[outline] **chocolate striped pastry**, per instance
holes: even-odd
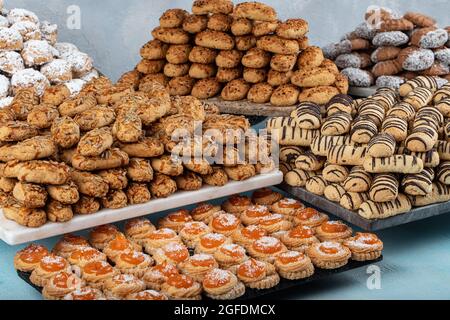
[[[343,94],[339,94],[332,98],[326,106],[327,114],[329,116],[339,112],[344,112],[349,114],[353,114],[352,113],[354,109],[353,102],[353,98],[348,95]]]
[[[306,190],[314,194],[322,196],[324,193],[326,186],[327,188],[328,183],[323,177],[322,175],[316,175],[307,180],[306,185]]]
[[[292,171],[288,172],[285,176],[285,182],[289,185],[293,187],[303,187],[305,186],[307,181],[312,177],[316,175],[316,173],[299,169],[293,169]]]
[[[417,120],[425,120],[425,119],[435,123],[436,125],[436,130],[438,130],[440,126],[444,123],[444,119],[445,115],[442,114],[440,110],[439,110],[435,107],[429,106],[428,106],[421,108],[418,112],[417,111],[415,124],[417,124]]]
[[[335,145],[328,151],[328,160],[330,164],[344,165],[348,165],[355,166],[361,165],[364,163],[364,159],[366,155],[367,149],[366,147],[358,147],[343,145]]]
[[[438,139],[438,135],[437,131],[433,128],[431,123],[429,122],[414,128],[412,132],[405,141],[405,145],[407,149],[413,152],[426,152],[432,150]]]
[[[386,111],[385,110],[383,106],[377,101],[373,99],[367,99],[359,105],[358,109],[359,117],[363,118],[367,117],[375,123],[377,127],[380,126],[384,119]]]
[[[348,178],[349,174],[349,172],[347,168],[343,166],[328,164],[330,165],[326,165],[322,172],[323,176],[325,180],[331,183],[339,183],[343,182]]]
[[[277,129],[272,131],[272,135],[278,135],[278,141],[280,145],[290,145],[307,147],[310,146],[314,138],[320,136],[320,130],[309,130],[303,129],[296,127],[285,127]]]
[[[446,185],[439,183],[433,183],[432,188],[432,193],[425,196],[411,197],[410,198],[413,206],[416,207],[428,206],[429,205],[439,203],[450,201],[450,187]]]
[[[317,171],[323,168],[325,161],[325,159],[318,156],[317,156],[311,152],[306,152],[300,155],[299,155],[295,161],[295,165],[297,169],[300,169],[308,171]]]
[[[397,91],[391,88],[384,87],[386,88],[381,88],[377,90],[377,91],[374,95],[370,97],[371,99],[376,101],[382,105],[386,111],[387,111],[393,107],[398,101],[399,100]]]
[[[444,141],[438,141],[436,145],[436,149],[439,155],[441,161],[450,161],[450,142]]]
[[[334,146],[339,145],[352,145],[356,144],[352,142],[349,136],[319,136],[314,139],[313,140],[311,146],[310,146],[313,153],[319,156],[326,156],[328,155],[328,151]]]
[[[273,117],[275,118],[270,118],[267,122],[266,127],[268,131],[271,131],[273,129],[277,129],[285,127],[296,127],[297,125],[293,118],[289,117]]]
[[[358,212],[358,214],[364,218],[373,220],[380,219],[384,219],[398,215],[408,212],[412,209],[412,205],[409,198],[403,194],[399,194],[397,199],[389,202],[379,203],[370,200],[362,204]]]
[[[295,161],[298,157],[299,156],[305,152],[302,148],[295,146],[285,146],[280,149],[280,160],[284,162],[291,163],[295,162]]]
[[[335,183],[327,186],[324,191],[324,195],[327,200],[334,202],[339,203],[342,197],[346,192],[344,188],[340,185]]]
[[[438,85],[437,81],[434,77],[428,76],[420,76],[408,81],[402,85],[399,89],[399,93],[401,97],[406,97],[410,92],[419,87],[427,88],[433,90],[431,91],[435,91],[438,89]]]
[[[434,106],[442,113],[442,115],[446,117],[450,117],[450,98],[446,98],[441,100]]]
[[[354,166],[351,170],[347,178],[343,184],[344,189],[348,192],[357,192],[357,193],[370,191],[369,190],[372,184],[372,178],[371,174],[365,171],[363,167],[359,166]]]
[[[352,142],[366,144],[372,139],[373,135],[374,137],[378,132],[378,127],[370,118],[366,117],[359,116],[354,122],[350,134]]]
[[[367,157],[363,162],[364,169],[368,172],[373,173],[398,173],[411,174],[420,173],[424,168],[422,160],[414,156],[406,155],[396,155],[386,158],[375,158]]]
[[[388,116],[384,121],[381,128],[381,132],[385,134],[388,134],[392,136],[396,142],[401,142],[405,140],[407,138],[408,134],[408,124],[406,120],[392,116]]]
[[[450,162],[445,162],[441,163],[437,170],[436,175],[436,176],[439,181],[440,182],[446,185],[450,185]]]
[[[368,155],[376,158],[383,157],[389,157],[395,155],[396,145],[396,141],[392,135],[386,133],[382,133],[377,135],[372,138],[368,145]]]
[[[279,164],[279,170],[285,175],[289,172],[295,169],[295,166],[293,164],[281,161]]]
[[[406,175],[403,179],[401,183],[402,188],[407,195],[416,196],[424,196],[432,193],[432,183],[435,177],[434,170],[430,168],[425,168],[421,173],[415,174]],[[438,173],[439,176],[439,170]]]
[[[450,83],[446,83],[448,84],[443,85],[440,89],[436,91],[433,98],[433,102],[436,104],[440,102],[441,100],[445,99],[450,98]]]
[[[375,202],[387,202],[395,200],[398,196],[399,182],[397,178],[394,174],[379,174],[374,177],[373,183],[369,191],[370,199]]]
[[[431,150],[426,152],[412,152],[403,146],[398,148],[397,153],[400,154],[404,154],[414,156],[422,160],[425,168],[434,168],[438,166],[440,162],[440,158],[439,154],[436,149]]]
[[[450,140],[450,122],[449,122],[445,125],[444,130],[445,138],[448,143]]]
[[[351,114],[343,112],[337,112],[327,118],[322,125],[321,132],[323,136],[337,136],[341,135],[346,134],[350,131],[351,127],[352,118]]]
[[[409,103],[417,110],[427,105],[432,101],[433,95],[433,91],[430,89],[422,87],[417,87],[419,88],[416,88],[412,91],[404,98],[404,102]]]
[[[339,204],[343,207],[349,210],[354,211],[358,210],[362,204],[368,200],[369,200],[369,194],[366,192],[359,193],[353,192],[346,192],[341,198]]]
[[[296,110],[292,112],[291,116],[299,128],[311,130],[312,129],[320,129],[321,125],[322,118],[320,108],[317,104],[309,102],[302,102],[297,108]]]
[[[406,102],[400,102],[396,104],[386,113],[387,118],[388,117],[393,116],[398,117],[405,120],[410,121],[414,119],[416,112],[415,108],[410,104]]]

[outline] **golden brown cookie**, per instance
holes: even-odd
[[[237,50],[227,50],[223,51],[220,51],[215,60],[216,63],[218,67],[227,68],[234,68],[238,67],[240,63],[243,56],[243,53]]]
[[[188,56],[189,61],[193,63],[210,64],[214,63],[218,53],[217,52],[216,50],[208,48],[198,46],[194,46],[190,52],[189,57]]]
[[[272,58],[270,63],[271,69],[280,72],[288,72],[294,69],[295,66],[297,61],[297,56],[295,55],[287,55],[275,54]]]
[[[300,51],[298,42],[295,40],[290,40],[281,38],[273,35],[269,36],[264,36],[260,38],[257,42],[257,47],[263,50],[279,54],[296,54]]]
[[[301,87],[305,87],[309,88],[321,86],[329,86],[335,83],[336,79],[335,75],[326,69],[319,67],[308,69],[294,72],[294,73],[291,79],[291,82],[296,85]]]
[[[252,20],[259,21],[269,21],[269,22],[277,20],[277,14],[275,10],[271,7],[265,4],[256,2],[245,2],[235,6],[234,14],[236,17],[245,18]]]
[[[242,63],[245,67],[252,68],[263,68],[270,64],[271,57],[270,53],[267,52],[263,50],[257,48],[253,48],[248,51],[245,54],[242,58]]]
[[[335,95],[339,94],[339,90],[337,88],[330,86],[318,86],[320,87],[310,88],[304,89],[299,95],[299,101],[302,102],[306,101],[309,102],[313,102],[320,105],[321,104],[325,104],[329,102]]]
[[[226,32],[230,31],[232,22],[233,20],[231,16],[226,14],[220,13],[215,13],[210,16],[208,21],[207,28],[211,30],[217,31]]]
[[[321,48],[312,46],[301,52],[298,58],[298,62],[297,63],[300,70],[304,68],[312,68],[320,66],[324,61],[324,56]]]
[[[267,82],[274,87],[278,87],[278,86],[290,83],[291,78],[293,74],[293,72],[292,71],[284,72],[279,72],[274,70],[270,70],[268,74],[268,78]]]
[[[232,14],[234,6],[231,0],[195,0],[192,7],[192,13],[200,15],[206,15],[211,13],[215,13]]]
[[[189,43],[190,37],[188,33],[181,28],[170,28],[156,27],[152,32],[153,37],[156,39],[169,44],[185,44]]]
[[[242,69],[238,67],[239,68],[218,68],[218,70],[216,76],[217,81],[221,82],[222,83],[227,83],[231,81],[242,77]]]
[[[257,38],[252,35],[247,35],[243,36],[240,36],[236,37],[236,49],[240,51],[247,51],[255,47],[257,42]]]
[[[286,85],[282,85],[275,89],[272,95],[270,100],[271,104],[275,105],[276,106],[289,106],[294,105],[298,102],[298,98],[300,93],[300,91],[298,87],[292,84],[284,84]]]
[[[252,32],[254,36],[259,37],[272,34],[275,33],[278,27],[279,23],[278,21],[268,22],[270,21],[255,21],[253,27]]]
[[[267,70],[263,69],[248,68],[244,68],[243,76],[244,80],[248,82],[253,84],[256,83],[260,83],[266,81],[267,75]]]
[[[182,26],[183,30],[189,33],[194,34],[204,31],[207,27],[208,20],[208,16],[202,15],[191,14],[186,16],[183,22]]]
[[[203,64],[193,63],[190,67],[189,71],[189,75],[191,78],[198,79],[202,79],[209,78],[214,77],[217,71],[215,65],[211,64]]]
[[[252,33],[253,25],[253,21],[246,18],[235,18],[232,23],[231,26],[231,30],[232,34],[236,36],[240,36],[247,35]]]
[[[248,93],[247,97],[249,101],[256,103],[265,103],[269,102],[274,90],[272,86],[270,84],[266,83],[257,83],[252,86]]]
[[[283,38],[288,39],[296,39],[296,40],[300,39],[306,35],[309,31],[309,26],[308,22],[302,19],[289,19],[284,22],[278,25],[278,27],[276,31],[277,35]]]
[[[217,78],[207,78],[206,79],[202,79],[196,82],[197,83],[193,86],[191,94],[195,97],[199,99],[208,99],[216,96],[220,93],[221,87],[221,85]]]
[[[170,80],[167,86],[168,92],[169,90],[170,95],[174,96],[178,95],[182,96],[190,94],[195,83],[195,79],[191,78],[190,76],[186,75],[187,76],[177,77]]]
[[[242,100],[246,98],[249,90],[250,90],[250,84],[248,83],[243,79],[237,79],[228,83],[222,91],[221,96],[224,100],[229,101],[237,101]]]
[[[201,46],[213,49],[224,50],[231,50],[235,47],[235,42],[233,38],[229,35],[223,32],[217,31],[207,30],[201,32],[196,35],[195,39],[195,43],[197,46]]]

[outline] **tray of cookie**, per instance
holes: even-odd
[[[183,209],[169,214],[153,222],[145,217],[127,221],[121,228],[110,224],[94,228],[86,238],[74,234],[66,235],[58,241],[51,251],[39,244],[32,244],[18,252],[14,258],[14,264],[19,276],[42,294],[44,299],[61,300],[127,299],[132,300],[198,300],[202,299],[225,300],[242,300],[255,299],[274,294],[331,276],[382,261],[383,242],[373,233],[353,233],[351,228],[339,221],[330,221],[328,216],[269,189],[262,189],[255,192],[252,198],[236,194],[220,205],[201,203],[190,211]]]
[[[433,77],[421,76],[404,84],[397,90],[382,88],[369,98],[354,100],[348,96],[336,96],[327,106],[327,115],[322,118],[318,105],[302,103],[290,118],[275,118],[268,121],[268,129],[276,135],[282,147],[280,152],[281,168],[285,173],[285,181],[291,192],[329,210],[335,210],[340,216],[364,228],[385,228],[429,217],[447,212],[450,193],[448,174],[450,151],[448,134],[450,126],[448,122],[449,110],[450,85],[439,86],[439,82]],[[347,210],[338,209],[319,197],[324,197]],[[309,194],[295,188],[305,188]]]
[[[348,79],[340,74],[336,65],[330,60],[325,58],[320,47],[310,45],[307,35],[309,31],[309,23],[303,19],[289,19],[281,22],[275,9],[264,3],[257,2],[234,4],[227,0],[227,7],[219,7],[199,1],[193,1],[192,14],[183,9],[170,9],[162,14],[159,25],[152,32],[153,39],[144,45],[141,51],[142,61],[135,67],[142,73],[165,83],[171,95],[191,95],[208,102],[216,104],[224,113],[266,116],[280,115],[287,116],[299,101],[311,101],[323,104],[327,103],[335,94],[348,92]]]

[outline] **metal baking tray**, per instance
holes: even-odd
[[[378,260],[363,262],[351,261],[344,267],[334,270],[328,270],[316,269],[315,274],[311,277],[303,280],[291,281],[283,279],[280,282],[276,287],[265,290],[246,289],[245,295],[235,300],[242,301],[261,299],[264,298],[272,298],[276,299],[276,294],[286,290],[298,288],[303,285],[334,276],[335,275],[347,272],[374,264],[382,261],[384,257],[380,257]],[[38,287],[31,283],[30,279],[30,273],[28,273],[17,271],[18,276],[27,283],[39,292],[41,292],[43,288]]]
[[[289,186],[284,183],[276,188],[278,188],[299,199],[309,205],[319,210],[336,216],[366,231],[378,231],[402,225],[440,215],[450,212],[450,202],[442,203],[414,209],[407,213],[385,219],[375,220],[366,219],[360,216],[355,212],[345,209],[338,204],[328,200],[321,196],[315,195],[302,188]]]

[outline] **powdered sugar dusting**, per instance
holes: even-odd
[[[37,94],[41,96],[45,90],[50,84],[47,78],[40,72],[33,69],[25,69],[18,72],[12,76],[11,82],[14,91],[21,88],[26,88],[35,87]]]
[[[20,54],[14,51],[3,51],[5,52],[0,52],[0,70],[10,75],[12,75],[20,71],[25,69],[24,62]]]
[[[234,215],[230,214],[222,214],[215,218],[219,223],[225,227],[231,227],[239,223],[239,220]]]
[[[210,240],[220,242],[218,241],[225,242],[226,238],[224,235],[216,233],[210,233],[203,236],[202,239]]]
[[[78,95],[83,88],[86,83],[86,82],[80,79],[74,79],[72,80],[64,83],[64,84],[69,90],[71,94],[71,97]]]
[[[350,85],[360,87],[369,87],[373,84],[374,80],[374,78],[372,74],[365,70],[360,69],[356,68],[347,68],[341,71],[341,73],[346,76],[349,80]]]
[[[198,254],[191,256],[190,260],[201,262],[209,261],[213,259],[214,259],[211,255],[205,254]]]
[[[257,244],[259,246],[267,248],[278,246],[280,243],[280,242],[277,238],[271,237],[262,237],[262,238],[256,241],[255,244]]]
[[[8,78],[2,75],[0,75],[0,98],[2,98],[2,99],[7,97],[9,93],[10,87],[10,82]]]
[[[434,61],[434,52],[428,49],[417,48],[417,49],[410,53],[403,63],[403,69],[410,71],[420,71],[425,70],[429,68],[433,65]]]
[[[41,67],[41,71],[52,83],[59,84],[72,79],[72,70],[71,72],[72,67],[70,63],[65,60],[61,59],[56,59]]]
[[[223,283],[229,281],[231,277],[231,273],[228,271],[216,268],[217,269],[214,269],[209,272],[208,273],[206,277],[214,281],[214,282]]]

